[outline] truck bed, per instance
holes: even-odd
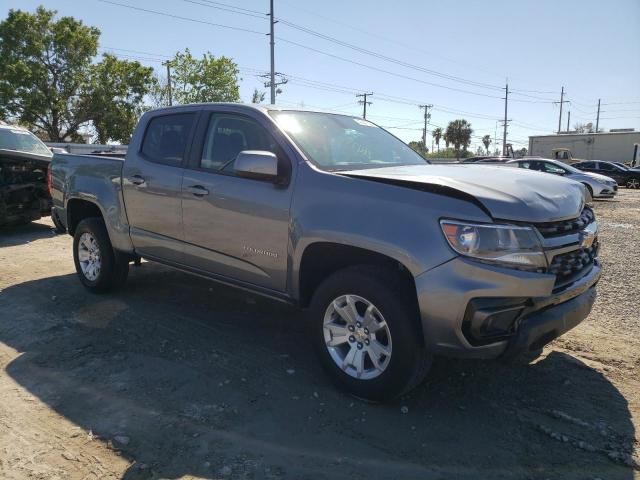
[[[122,158],[105,156],[69,154],[59,154],[55,153],[52,162],[52,197],[53,207],[64,225],[68,229],[73,226],[69,224],[74,201],[90,200],[94,205],[110,207],[101,212],[115,248],[130,250],[130,244],[128,228],[122,193],[122,171],[124,162]]]

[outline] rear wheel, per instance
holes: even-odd
[[[418,314],[409,293],[404,290],[401,282],[395,272],[375,267],[359,266],[338,271],[326,279],[315,292],[310,309],[313,339],[323,366],[333,380],[343,389],[357,397],[373,401],[383,401],[392,399],[415,387],[425,376],[430,366],[431,358],[426,349],[418,323]]]
[[[640,179],[636,178],[632,178],[628,180],[627,179],[626,186],[627,188],[631,188],[636,189],[640,188]]]
[[[88,218],[81,221],[75,229],[73,246],[74,260],[77,273],[84,286],[92,292],[98,293],[116,289],[124,284],[128,275],[129,261],[127,257],[113,250],[106,228],[102,219],[96,218]]]

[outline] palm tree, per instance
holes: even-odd
[[[458,119],[449,123],[446,130],[446,138],[448,142],[453,144],[456,151],[457,160],[460,160],[460,153],[461,147],[465,152],[470,143],[473,131],[470,123],[463,119]]]
[[[489,146],[491,143],[491,139],[490,135],[486,134],[488,135],[483,136],[482,141],[482,142],[484,145],[488,156],[489,154]]]
[[[443,135],[443,131],[442,128],[438,127],[432,131],[432,135],[434,139],[434,140],[439,152],[439,142]]]

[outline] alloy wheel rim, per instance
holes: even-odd
[[[324,315],[323,326],[324,339],[326,347],[334,363],[347,374],[354,378],[362,380],[371,380],[382,374],[388,366],[392,356],[392,342],[390,330],[384,317],[375,305],[365,298],[356,295],[348,294],[336,298],[329,305]]]
[[[101,269],[101,256],[99,246],[95,238],[92,234],[84,232],[80,237],[77,248],[78,252],[78,259],[81,270],[84,276],[90,281],[95,281],[99,276]]]
[[[627,182],[627,187],[630,188],[639,188],[640,186],[640,181],[637,179],[632,179]]]

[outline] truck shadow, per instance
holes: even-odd
[[[14,285],[0,292],[0,341],[23,353],[5,367],[11,378],[59,414],[106,442],[112,442],[117,452],[132,463],[123,479],[200,477],[205,478],[459,478],[633,478],[634,470],[626,464],[635,433],[626,399],[602,374],[570,356],[553,350],[535,364],[507,366],[497,362],[437,361],[426,382],[405,398],[388,405],[369,405],[342,394],[331,386],[315,362],[300,315],[292,308],[148,263],[133,269],[125,290],[104,297],[85,293],[73,274]],[[114,437],[127,438],[118,444]]]
[[[49,238],[55,235],[53,228],[48,219],[43,219],[41,220],[32,222],[25,224],[9,226],[0,226],[0,248],[3,247],[19,245],[37,240]]]

